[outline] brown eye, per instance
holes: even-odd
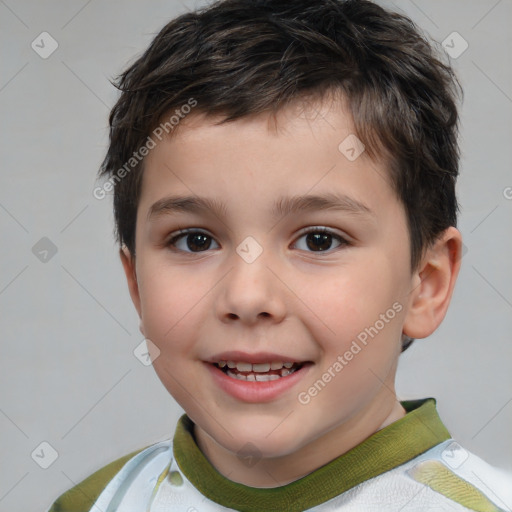
[[[335,249],[341,246],[349,245],[348,243],[344,238],[330,230],[323,228],[314,228],[307,231],[308,232],[303,232],[295,246],[299,245],[299,241],[304,237],[305,243],[298,249],[310,252],[324,252],[333,249],[333,243],[336,244],[334,248]]]
[[[330,249],[333,241],[333,237],[329,234],[319,233],[308,233],[306,236],[306,243],[309,249],[322,251]]]
[[[170,239],[167,245],[175,248],[180,251],[191,253],[203,252],[211,249],[213,238],[209,235],[200,231],[183,231]]]

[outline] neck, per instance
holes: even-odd
[[[237,455],[219,444],[197,425],[195,427],[195,438],[200,449],[217,471],[230,480],[252,487],[263,488],[279,487],[300,479],[348,451],[374,433],[403,417],[407,413],[396,399],[395,395],[385,388],[382,396],[377,395],[369,406],[358,412],[347,421],[322,435],[293,453],[279,457],[262,459],[255,465],[249,468]]]

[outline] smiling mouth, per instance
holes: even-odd
[[[235,379],[246,381],[260,382],[276,380],[287,376],[302,368],[307,363],[289,362],[253,363],[226,361],[221,361],[212,364],[228,376]]]

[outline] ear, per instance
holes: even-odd
[[[141,304],[139,292],[139,287],[136,274],[135,262],[135,258],[131,254],[128,248],[124,244],[119,251],[120,257],[124,270],[126,277],[130,295],[138,314],[141,318]]]
[[[404,321],[403,333],[412,338],[425,338],[434,332],[441,323],[445,316],[451,299],[454,287],[460,268],[462,253],[462,237],[459,231],[453,226],[444,231],[432,247],[428,248],[412,278],[412,290],[410,296],[409,308]]]

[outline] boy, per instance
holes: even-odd
[[[50,511],[327,511],[510,510],[512,479],[456,444],[438,417],[434,398],[400,402],[395,395],[394,379],[400,353],[416,338],[426,338],[442,323],[459,272],[462,241],[456,223],[455,183],[458,172],[456,81],[450,68],[440,62],[410,20],[367,1],[319,0],[226,0],[194,13],[185,14],[165,26],[146,51],[120,78],[121,96],[111,114],[110,146],[101,171],[108,180],[95,194],[114,189],[114,208],[121,260],[155,370],[164,385],[187,413],[178,422],[173,440],[157,443],[111,463],[59,498]]]

